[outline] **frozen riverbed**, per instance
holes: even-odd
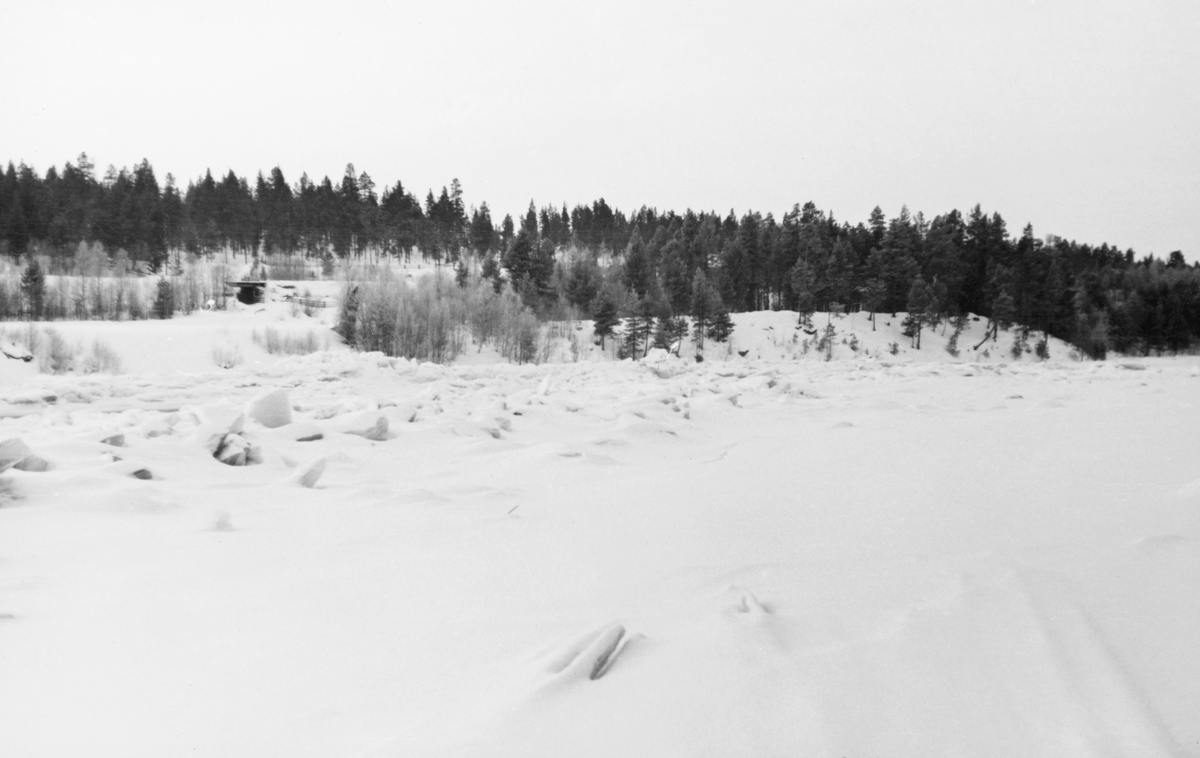
[[[325,353],[220,373],[34,378],[4,390],[0,441],[19,438],[50,470],[5,470],[0,481],[0,754],[15,756],[335,756],[1200,755],[1200,391],[1200,362],[1194,359],[1062,364],[685,362],[659,356],[647,361],[546,366],[421,366],[371,355]],[[291,424],[271,428],[237,417],[255,397],[285,389]],[[213,440],[234,427],[262,463],[234,468],[213,458]]]

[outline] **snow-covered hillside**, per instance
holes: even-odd
[[[796,352],[794,313],[738,316],[730,360],[652,355],[644,361],[605,361],[588,346],[575,363],[435,366],[335,348],[307,356],[267,355],[249,339],[252,328],[327,329],[331,312],[304,317],[275,304],[234,313],[201,313],[160,323],[62,325],[78,340],[101,330],[124,359],[126,374],[46,376],[18,359],[0,363],[0,756],[655,756],[1200,755],[1200,518],[1200,359],[1075,362],[1055,343],[1048,363],[971,354],[985,322],[964,333],[957,362],[927,333],[922,350],[885,351],[900,333],[897,320],[883,314],[874,333],[864,314],[837,319],[837,361]],[[214,334],[245,349],[244,362],[224,371],[211,364]],[[213,457],[218,452],[261,462],[231,467]],[[839,341],[856,334],[861,356]]]

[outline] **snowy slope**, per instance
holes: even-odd
[[[925,328],[919,350],[903,332],[904,313],[878,315],[875,324],[871,323],[869,313],[836,314],[818,313],[813,315],[811,328],[799,326],[797,312],[784,310],[730,314],[736,328],[727,343],[706,340],[703,353],[707,360],[759,359],[776,361],[875,360],[886,362],[983,363],[1038,362],[1034,349],[1042,334],[1031,333],[1019,357],[1014,357],[1013,346],[1019,332],[1015,329],[1000,330],[994,338],[984,339],[988,325],[987,318],[971,316],[957,341],[958,356],[946,351],[954,330],[952,324],[944,323],[933,329]],[[614,341],[608,340],[604,352],[596,346],[591,321],[582,321],[580,341],[584,360],[602,360],[615,358]],[[1052,336],[1048,343],[1050,361],[1077,361],[1081,356],[1068,344]],[[694,358],[696,349],[690,336],[677,349],[681,357]],[[832,349],[823,352],[820,345],[826,327],[832,325]],[[555,354],[555,359],[565,362],[572,360],[568,346],[564,345]]]
[[[0,756],[331,756],[1198,755],[1200,591],[1200,361],[1190,359],[1097,363],[930,363],[893,360],[674,359],[658,353],[643,361],[444,367],[337,351],[247,363],[227,371],[53,377],[6,374],[0,442],[17,438],[52,468],[0,473]],[[294,423],[274,428],[238,417],[255,398],[282,387]],[[743,349],[767,349],[789,314],[751,314],[737,324]],[[211,456],[216,439],[232,428],[261,453],[261,465],[227,467]]]

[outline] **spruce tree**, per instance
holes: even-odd
[[[688,326],[685,318],[672,316],[664,316],[659,318],[654,334],[653,346],[678,355],[682,342],[688,331]]]
[[[26,303],[30,320],[38,320],[42,315],[45,291],[45,280],[44,275],[36,259],[31,256],[28,264],[22,275],[20,287]]]
[[[356,347],[356,327],[359,305],[358,285],[352,285],[347,289],[339,310],[338,323],[334,330],[343,340],[347,346]]]
[[[712,339],[718,342],[726,342],[733,332],[734,328],[729,312],[722,304],[713,319],[707,331],[707,336]]]
[[[156,295],[153,307],[155,318],[162,319],[168,319],[172,318],[174,310],[174,305],[172,287],[170,281],[165,277],[160,277],[156,289]]]
[[[488,253],[484,259],[481,268],[481,276],[492,281],[494,292],[499,294],[503,286],[504,281],[502,275],[500,266],[495,255]]]

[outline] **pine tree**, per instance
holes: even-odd
[[[921,335],[924,324],[929,322],[933,298],[932,291],[923,278],[919,277],[913,280],[908,293],[907,302],[908,313],[904,323],[906,327],[905,334],[914,338],[913,345],[916,349],[920,349]]]
[[[703,350],[705,337],[713,319],[722,308],[719,296],[716,289],[710,282],[702,269],[697,269],[692,279],[692,292],[690,313],[694,327],[693,340],[698,353]]]
[[[872,326],[872,331],[876,331],[876,316],[877,310],[881,307],[886,294],[886,287],[883,281],[878,278],[871,278],[864,286],[862,292],[864,306],[870,311],[870,319]]]
[[[634,314],[625,319],[623,332],[624,336],[620,351],[621,358],[628,357],[636,360],[645,356],[649,349],[655,328],[655,304],[645,297],[638,302]]]
[[[1000,292],[993,303],[992,309],[993,333],[993,339],[998,338],[998,330],[1010,328],[1014,322],[1016,311],[1014,299],[1008,291],[1004,290]]]
[[[593,314],[593,333],[601,339],[600,346],[604,350],[606,337],[612,337],[615,333],[615,328],[619,322],[616,304],[606,297],[602,297],[597,304],[597,308]]]
[[[804,259],[797,261],[790,273],[792,291],[794,295],[796,309],[799,315],[798,324],[803,327],[811,328],[812,316],[815,310],[814,283],[815,276],[811,266]]]

